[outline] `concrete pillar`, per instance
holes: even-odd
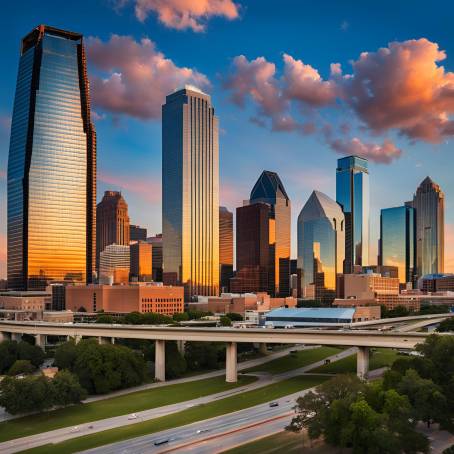
[[[264,355],[268,354],[267,345],[266,343],[259,343],[259,352]]]
[[[72,338],[74,338],[74,341],[76,345],[82,340],[82,336],[78,335],[76,335]]]
[[[111,338],[111,343],[114,344],[115,344],[116,338],[114,337]]]
[[[357,373],[358,377],[362,379],[366,379],[369,369],[369,347],[358,347],[357,358]]]
[[[108,337],[99,336],[98,339],[99,344],[110,344],[114,343],[114,338]]]
[[[42,334],[38,334],[36,335],[35,336],[35,345],[40,347],[44,350],[45,349],[46,341],[46,335]]]
[[[228,342],[226,348],[226,382],[237,382],[237,342]]]
[[[165,340],[156,340],[155,343],[155,379],[159,381],[165,381]]]
[[[184,355],[185,351],[185,347],[186,341],[184,340],[177,340],[177,346],[178,350],[181,355]]]

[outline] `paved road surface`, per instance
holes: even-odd
[[[226,391],[170,405],[160,407],[136,413],[137,418],[133,419],[129,419],[129,414],[82,424],[76,428],[68,427],[54,430],[38,434],[20,438],[0,443],[0,454],[8,454],[50,443],[56,443],[81,436],[136,423],[152,419],[174,413],[196,405],[207,403],[237,394],[252,390],[302,374],[323,364],[325,359],[298,369],[292,370],[278,375],[274,375],[259,373],[253,375],[258,375],[258,380],[250,384]],[[351,348],[329,357],[332,361],[336,361],[352,354],[356,351],[356,348]]]

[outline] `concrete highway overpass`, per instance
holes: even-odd
[[[187,341],[212,342],[226,342],[226,381],[231,382],[237,381],[237,342],[257,343],[264,345],[272,343],[276,343],[349,346],[358,347],[357,364],[357,371],[359,376],[363,377],[367,375],[369,363],[369,347],[379,347],[413,349],[418,343],[423,343],[429,334],[421,332],[407,332],[352,330],[305,329],[284,329],[280,330],[266,328],[248,329],[240,328],[175,327],[143,325],[126,325],[83,323],[71,323],[67,324],[29,321],[10,321],[0,320],[0,341],[6,339],[18,339],[24,334],[34,335],[37,345],[44,346],[47,335],[72,337],[77,342],[84,337],[90,337],[97,338],[100,343],[107,343],[114,342],[116,338],[135,339],[141,339],[155,341],[155,375],[158,380],[165,381],[165,341],[176,341],[181,344]]]

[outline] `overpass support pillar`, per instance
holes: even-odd
[[[177,346],[178,350],[181,355],[184,355],[185,351],[185,347],[186,341],[184,340],[177,340]]]
[[[114,342],[114,338],[109,337],[105,337],[99,336],[98,339],[99,344],[113,344]]]
[[[74,341],[76,345],[82,340],[82,336],[78,335],[74,335]]]
[[[165,340],[156,340],[155,343],[155,379],[159,381],[165,381]]]
[[[22,339],[22,334],[20,333],[11,333],[11,340],[13,341],[20,342]]]
[[[36,335],[35,336],[35,345],[40,347],[41,349],[45,350],[46,339],[46,335],[42,334],[38,334]]]
[[[226,348],[226,382],[237,382],[237,342],[228,342]]]
[[[369,369],[369,347],[358,347],[357,360],[357,373],[358,377],[362,379],[366,379]]]
[[[267,345],[266,343],[262,342],[263,343],[259,343],[259,352],[264,355],[268,354]]]

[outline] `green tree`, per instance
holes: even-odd
[[[64,343],[60,345],[56,348],[54,360],[54,364],[60,369],[67,369],[72,370],[74,366],[76,359],[76,345],[74,339]]]
[[[230,313],[226,313],[225,315],[232,321],[241,321],[243,320],[243,316],[241,314],[232,312]]]
[[[221,326],[228,327],[232,325],[231,319],[225,315],[224,315],[220,317],[220,322]]]
[[[0,374],[5,374],[11,367],[18,358],[17,346],[17,342],[7,340],[0,343]]]
[[[35,368],[32,363],[28,360],[16,360],[8,371],[8,375],[13,376],[15,376],[21,374],[30,374],[35,371]]]
[[[143,324],[143,317],[141,313],[137,312],[130,312],[124,316],[124,323],[136,325]]]
[[[141,324],[148,324],[152,325],[165,324],[172,324],[174,320],[170,317],[162,314],[150,312],[151,313],[146,313],[142,315],[142,320]]]
[[[62,370],[56,374],[51,383],[54,395],[54,401],[56,405],[65,406],[79,403],[86,398],[87,394],[86,390],[81,386],[76,376],[67,370]]]
[[[185,358],[189,369],[194,370],[208,369],[209,370],[216,369],[219,367],[218,356],[219,345],[215,343],[203,342],[186,342],[185,347]]]
[[[170,378],[169,379],[181,377],[187,369],[186,361],[183,355],[182,356],[178,349],[175,341],[167,341],[165,347],[165,356],[166,378]]]
[[[28,343],[23,341],[22,341],[17,344],[18,359],[23,360],[27,360],[31,362],[33,366],[38,367],[43,363],[45,356],[44,351],[39,347]]]
[[[172,317],[174,321],[188,321],[189,319],[189,315],[187,312],[184,312],[180,313],[174,313]]]
[[[442,321],[439,325],[437,329],[437,332],[453,332],[454,330],[454,316],[453,318],[449,318]]]
[[[102,315],[98,315],[96,320],[95,323],[104,324],[114,324],[116,321],[114,317],[110,315],[104,314],[100,314]]]

